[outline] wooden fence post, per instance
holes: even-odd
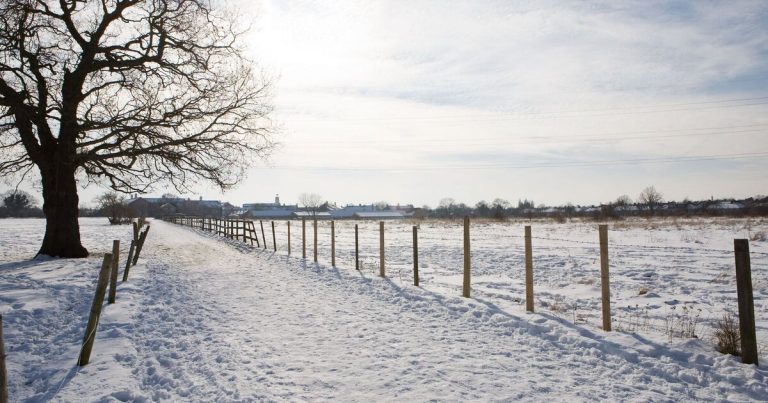
[[[313,221],[313,230],[314,238],[313,236],[314,250],[314,262],[317,263],[318,261],[318,235],[317,220],[316,217]]]
[[[759,365],[758,358],[753,297],[753,291],[751,279],[751,266],[749,250],[749,244],[747,239],[734,239],[734,245],[736,272],[739,318],[739,325],[741,344],[742,363]]]
[[[5,351],[3,339],[3,323],[2,316],[0,313],[0,403],[8,403],[9,398],[8,394],[7,383],[7,373],[5,361],[6,356]]]
[[[287,246],[288,254],[290,257],[291,253],[291,223],[289,219],[287,222]]]
[[[413,266],[414,286],[419,287],[418,256],[418,227],[413,225]]]
[[[332,267],[336,267],[335,258],[335,221],[331,220],[331,259]]]
[[[464,267],[463,290],[463,297],[470,298],[470,272],[471,268],[470,245],[470,221],[469,216],[465,216],[464,221]]]
[[[138,224],[136,221],[132,221],[133,236],[133,240],[136,241],[138,241],[139,235],[139,231]]]
[[[385,251],[384,228],[384,221],[380,221],[380,276],[385,278]]]
[[[275,252],[277,251],[276,242],[275,225],[274,221],[271,221],[272,232],[273,242],[273,248]]]
[[[134,252],[136,245],[136,241],[132,240],[131,243],[127,259],[122,280],[124,282],[128,280],[128,277],[129,271],[133,257]]]
[[[359,249],[358,228],[358,224],[355,224],[355,266],[356,270],[360,271],[359,264]]]
[[[137,264],[141,250],[142,250],[144,242],[145,242],[150,227],[148,224],[147,227],[144,232],[142,232],[139,238],[139,240],[137,244],[135,255],[132,263],[134,266]]]
[[[118,274],[119,256],[119,240],[113,240],[112,256],[110,278],[110,286],[108,298],[108,303],[111,304],[115,303],[116,295],[116,290]]]
[[[263,248],[266,249],[267,249],[267,245],[266,241],[265,234],[263,226],[263,221],[260,220],[260,225],[262,236],[263,244]]]
[[[533,279],[532,249],[531,226],[525,226],[525,270],[526,292],[526,310],[529,312],[534,312],[534,302]]]
[[[599,225],[600,254],[601,266],[601,277],[602,299],[603,330],[610,332],[611,330],[610,290],[609,279],[608,241],[607,225]]]
[[[255,239],[257,247],[261,247],[261,245],[256,231],[254,222],[252,220],[248,222],[251,224],[249,226],[252,239],[251,243],[253,246],[253,239]]]
[[[305,218],[302,218],[302,259],[306,259],[306,222]]]
[[[88,322],[86,328],[82,346],[78,361],[79,366],[87,365],[89,361],[95,337],[106,289],[109,278],[110,269],[112,258],[111,254],[107,253],[104,257],[101,269],[99,275],[95,294],[92,305]]]

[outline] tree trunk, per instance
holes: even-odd
[[[79,229],[78,214],[79,200],[75,176],[75,168],[70,164],[60,162],[55,158],[50,164],[40,170],[42,179],[44,204],[43,211],[46,217],[46,230],[42,245],[38,255],[46,255],[55,257],[78,258],[88,257],[88,252],[81,244]]]

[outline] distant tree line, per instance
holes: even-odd
[[[529,218],[550,217],[562,222],[573,217],[590,218],[600,220],[620,219],[631,216],[720,216],[724,215],[737,216],[768,216],[768,196],[758,196],[745,199],[716,199],[692,201],[687,198],[680,202],[674,201],[665,201],[662,194],[654,186],[643,189],[634,202],[628,195],[622,195],[612,201],[595,205],[576,205],[569,203],[557,206],[536,205],[533,200],[519,199],[515,205],[504,199],[497,198],[490,203],[484,200],[478,202],[473,206],[457,202],[452,198],[443,198],[435,209],[426,206],[422,207],[420,216],[430,218],[457,218],[468,216],[500,220],[511,218]]]

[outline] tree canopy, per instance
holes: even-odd
[[[233,19],[214,9],[208,0],[0,0],[0,129],[0,175],[24,177],[36,167],[42,183],[47,229],[41,253],[72,257],[88,255],[84,249],[66,241],[77,233],[77,183],[99,182],[121,192],[144,192],[159,183],[169,183],[182,191],[202,179],[225,189],[239,183],[255,157],[266,157],[273,148],[274,125],[270,122],[272,84],[245,56],[237,41],[244,32]],[[54,242],[68,245],[46,248]]]

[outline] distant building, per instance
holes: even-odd
[[[342,208],[332,211],[331,214],[333,218],[341,219],[344,218],[353,218],[354,215],[358,213],[369,212],[373,212],[376,210],[374,205],[349,205]]]
[[[403,219],[411,217],[409,214],[401,211],[375,211],[373,212],[358,212],[353,215],[353,218],[358,219],[373,219],[377,220],[394,219]]]
[[[289,205],[280,203],[279,193],[276,197],[273,203],[246,203],[242,205],[243,209],[243,213],[242,216],[246,217],[267,219],[268,218],[285,218],[290,217],[292,213],[299,210],[298,205]]]
[[[134,210],[137,215],[147,217],[157,217],[178,214],[204,216],[221,217],[223,213],[223,203],[217,200],[203,200],[201,196],[200,199],[196,200],[181,198],[171,198],[159,197],[161,198],[135,196],[128,200],[128,206]]]
[[[249,203],[243,204],[244,217],[248,217],[256,219],[368,219],[395,219],[410,218],[416,215],[424,216],[423,210],[415,208],[411,205],[379,206],[373,204],[363,205],[348,205],[339,209],[334,203],[326,202],[314,209],[301,208],[297,205],[289,205],[280,203],[279,195],[276,195],[274,203]]]
[[[302,219],[302,218],[307,219],[331,219],[332,217],[330,212],[324,211],[314,211],[316,212],[308,211],[296,211],[292,213],[291,218]]]
[[[393,219],[410,218],[416,216],[421,217],[425,216],[422,208],[415,208],[411,205],[379,206],[372,204],[368,205],[349,205],[342,208],[330,211],[333,218],[341,219],[345,218],[356,219]]]

